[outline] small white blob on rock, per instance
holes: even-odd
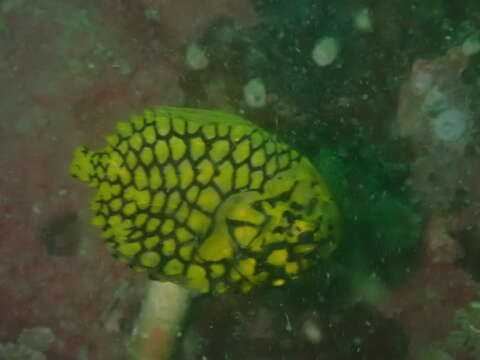
[[[309,319],[305,321],[302,327],[303,333],[306,338],[310,343],[317,344],[321,341],[323,337],[322,330],[318,324],[317,324],[313,321]]]
[[[469,126],[470,118],[469,114],[459,109],[455,108],[450,108],[442,112],[432,119],[432,128],[434,137],[440,141],[449,142],[457,141],[464,137]]]
[[[414,94],[420,96],[420,95],[424,95],[431,89],[433,82],[433,76],[431,72],[425,71],[419,71],[413,74],[412,73],[411,82],[411,89]]]
[[[370,9],[366,8],[363,8],[354,13],[353,20],[353,24],[354,28],[358,31],[367,33],[368,32],[372,32],[373,30],[373,21]]]
[[[186,63],[188,67],[194,70],[201,70],[206,68],[209,64],[209,60],[204,49],[196,43],[192,43],[187,46],[186,51]]]
[[[265,106],[267,101],[267,97],[265,85],[261,78],[256,78],[249,80],[243,89],[245,102],[250,107],[255,108],[259,108]]]
[[[334,62],[337,57],[339,53],[339,44],[337,40],[333,37],[325,36],[318,40],[315,45],[312,52],[312,58],[315,63],[319,66],[325,66],[329,65]]]
[[[480,50],[480,35],[477,33],[472,35],[465,39],[462,45],[462,52],[467,56],[471,56],[479,52]]]

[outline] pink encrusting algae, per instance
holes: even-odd
[[[84,219],[88,218],[87,192],[81,189],[68,176],[67,165],[74,145],[87,141],[93,145],[120,119],[135,109],[161,103],[175,105],[182,103],[182,92],[178,86],[178,79],[186,67],[182,59],[182,48],[187,41],[194,41],[218,16],[230,16],[238,20],[238,25],[248,25],[256,21],[252,8],[244,1],[214,1],[204,3],[213,10],[204,13],[195,1],[166,1],[160,7],[156,1],[81,1],[39,3],[28,1],[4,1],[0,6],[2,57],[0,61],[0,84],[3,121],[0,125],[0,226],[2,233],[0,247],[0,306],[6,312],[0,325],[0,342],[15,342],[22,329],[40,326],[48,326],[55,335],[55,342],[45,351],[49,359],[81,358],[104,359],[121,359],[127,356],[126,347],[130,329],[121,324],[133,323],[144,292],[144,281],[131,275],[126,266],[114,262]],[[68,242],[72,248],[63,249]],[[165,15],[180,12],[177,16]]]

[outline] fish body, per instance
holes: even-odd
[[[83,146],[76,148],[70,169],[71,175],[98,189],[91,205],[94,214],[93,224],[100,228],[102,237],[115,256],[129,264],[134,270],[146,272],[151,279],[176,282],[200,293],[248,292],[261,285],[281,286],[289,280],[296,278],[316,261],[329,256],[336,247],[339,239],[340,226],[338,210],[322,177],[306,158],[271,134],[239,116],[219,111],[163,107],[159,107],[131,117],[129,121],[118,123],[116,133],[106,138],[108,145],[100,151],[93,151]]]

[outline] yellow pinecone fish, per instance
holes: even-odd
[[[296,278],[314,262],[326,257],[336,248],[339,237],[340,225],[337,208],[321,176],[308,160],[271,134],[238,116],[223,112],[180,108],[160,107],[145,112],[117,125],[117,133],[106,138],[108,145],[100,151],[92,151],[82,145],[76,149],[70,170],[73,176],[96,188],[97,192],[92,202],[93,224],[99,227],[107,245],[119,259],[126,262],[135,270],[147,272],[151,279],[176,282],[198,292],[222,293],[228,291],[248,292],[259,285],[282,286],[286,281]]]

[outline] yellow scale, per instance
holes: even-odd
[[[101,229],[101,235],[116,256],[136,270],[147,272],[151,279],[176,282],[201,293],[235,291],[247,292],[260,285],[282,286],[287,281],[296,278],[314,262],[327,257],[337,246],[340,229],[338,211],[321,176],[308,160],[270,134],[243,118],[225,112],[178,108],[160,107],[131,117],[129,121],[117,124],[117,133],[106,138],[108,145],[100,151],[93,151],[83,146],[76,148],[70,170],[73,176],[96,188],[97,192],[92,202],[93,224]]]

